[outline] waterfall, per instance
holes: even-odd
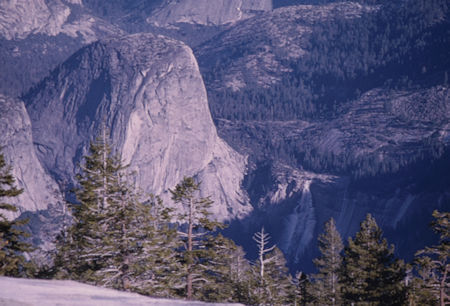
[[[280,244],[280,248],[284,251],[287,257],[291,259],[297,264],[301,259],[301,256],[306,248],[313,238],[316,221],[312,200],[312,196],[310,190],[311,180],[307,180],[303,182],[302,191],[302,195],[300,200],[291,214],[287,216],[285,220]]]

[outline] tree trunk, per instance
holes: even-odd
[[[188,249],[189,259],[190,261],[188,265],[187,286],[187,298],[188,300],[192,300],[192,264],[191,260],[193,245],[192,245],[193,223],[193,203],[192,199],[189,199],[189,209],[188,230]]]
[[[106,209],[107,205],[107,180],[106,176],[107,164],[107,159],[106,140],[106,131],[104,127],[103,130],[103,136],[102,134],[103,140],[103,147],[104,145],[103,152],[103,172],[104,170],[103,177],[103,205],[102,210]]]

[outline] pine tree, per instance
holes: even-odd
[[[250,264],[245,258],[245,253],[242,248],[238,246],[231,240],[225,237],[221,234],[216,235],[210,235],[206,244],[206,248],[208,251],[205,263],[208,265],[205,276],[209,279],[202,288],[202,293],[203,299],[209,302],[234,302],[247,303],[248,299],[247,282],[249,278]]]
[[[297,306],[298,305],[310,305],[314,300],[311,292],[314,292],[315,288],[311,284],[309,277],[306,273],[299,271],[298,273],[297,271],[293,280],[294,289],[291,300],[293,305]]]
[[[314,292],[315,302],[321,305],[341,305],[341,290],[339,282],[339,271],[341,267],[342,261],[341,253],[344,248],[341,237],[336,228],[335,223],[332,217],[325,225],[324,233],[320,235],[318,239],[319,243],[319,249],[322,255],[313,261],[319,272],[318,274],[314,275]]]
[[[105,267],[97,271],[95,275],[102,275],[99,284],[121,290],[138,292],[147,295],[169,297],[173,294],[171,287],[176,273],[180,268],[176,259],[175,250],[178,246],[176,242],[176,230],[170,227],[169,223],[171,217],[169,209],[165,209],[163,203],[160,198],[150,195],[150,199],[143,203],[140,199],[141,195],[137,192],[124,181],[121,185],[119,200],[111,203],[106,210],[106,219],[107,229],[104,233],[102,247],[110,254],[105,259]]]
[[[16,212],[17,208],[15,206],[3,202],[5,198],[14,198],[21,194],[24,191],[15,187],[15,179],[11,173],[11,167],[7,165],[3,154],[0,154],[0,239],[0,276],[26,276],[31,267],[31,263],[27,261],[23,255],[23,253],[32,251],[31,246],[27,243],[23,240],[30,235],[20,228],[28,223],[27,219],[9,221],[1,212],[4,211]]]
[[[172,217],[172,210],[164,206],[162,200],[158,197],[150,195],[150,199],[145,203],[146,213],[138,217],[142,229],[145,229],[139,240],[141,245],[141,249],[133,260],[135,269],[140,270],[136,277],[139,281],[141,289],[133,291],[148,295],[163,297],[173,297],[176,293],[176,289],[181,283],[178,276],[182,270],[177,251],[181,247],[177,235],[177,229],[170,224]],[[144,215],[151,216],[150,220],[144,220]],[[148,222],[149,227],[145,226]]]
[[[268,247],[270,239],[269,234],[264,231],[263,227],[261,231],[254,234],[253,238],[257,244],[258,252],[258,257],[253,268],[255,280],[253,291],[254,300],[256,304],[267,304],[272,305],[277,304],[288,304],[293,294],[294,287],[286,266],[286,261],[282,252],[275,245]]]
[[[142,294],[167,297],[172,296],[176,273],[180,269],[175,251],[178,247],[176,236],[176,230],[170,226],[171,209],[165,208],[160,198],[151,195],[145,200],[136,187],[130,185],[119,157],[114,155],[104,132],[91,144],[88,155],[84,157],[81,173],[77,177],[80,187],[74,191],[79,203],[72,204],[74,219],[73,225],[59,237],[55,262],[60,278],[71,278],[94,284],[121,290],[138,292]]]
[[[108,205],[105,210],[104,217],[101,221],[102,226],[104,230],[102,237],[101,246],[103,253],[104,266],[98,269],[95,273],[99,280],[97,284],[104,286],[127,291],[135,291],[139,288],[141,275],[146,270],[136,269],[135,263],[139,262],[143,267],[148,259],[147,255],[142,258],[143,252],[142,241],[144,241],[152,234],[150,209],[141,203],[138,195],[134,193],[132,189],[119,179],[119,184],[117,190],[117,195],[113,195],[114,201],[108,201]]]
[[[57,242],[57,254],[55,260],[55,265],[58,271],[57,276],[61,278],[69,278],[95,284],[101,281],[101,277],[95,273],[105,268],[107,258],[112,255],[104,246],[104,235],[107,231],[107,207],[117,202],[120,189],[119,182],[119,172],[123,168],[118,157],[113,154],[106,135],[107,130],[103,129],[101,136],[96,138],[90,145],[88,155],[84,156],[83,164],[81,166],[81,173],[76,176],[79,186],[74,191],[78,203],[71,204],[73,215],[73,224],[66,232],[62,232]]]
[[[233,286],[233,302],[238,302],[247,305],[251,304],[252,298],[251,292],[252,274],[252,269],[249,261],[245,257],[246,255],[242,247],[238,246],[232,253],[230,264],[230,279]]]
[[[182,225],[179,230],[179,234],[183,243],[182,254],[182,262],[184,271],[183,276],[185,280],[185,292],[181,293],[189,300],[192,300],[195,294],[197,299],[201,299],[201,289],[208,280],[205,274],[209,268],[203,264],[211,251],[204,246],[207,242],[207,234],[212,232],[219,228],[223,228],[223,224],[209,219],[210,214],[209,209],[213,203],[209,197],[199,197],[200,185],[193,177],[185,177],[173,190],[170,190],[174,202],[181,205],[182,212],[178,214],[178,219]]]
[[[417,304],[425,303],[434,304],[445,305],[450,302],[449,289],[450,291],[450,265],[448,261],[450,252],[450,212],[444,212],[434,211],[432,216],[436,219],[432,223],[432,228],[439,236],[439,244],[436,246],[428,247],[417,252],[415,262],[420,278],[416,280],[415,285],[416,293],[414,299]]]
[[[405,303],[406,295],[405,286],[402,284],[405,276],[405,267],[402,261],[395,260],[393,254],[394,250],[393,246],[389,247],[386,239],[382,238],[382,232],[375,220],[369,213],[365,220],[361,223],[359,232],[357,232],[354,239],[349,238],[348,245],[345,249],[345,255],[343,261],[343,266],[340,278],[343,294],[344,304],[367,305],[401,305]]]

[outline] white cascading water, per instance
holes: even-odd
[[[291,214],[286,217],[284,224],[284,229],[282,235],[282,239],[280,243],[280,247],[284,252],[288,258],[292,259],[295,263],[299,262],[306,247],[313,238],[314,230],[316,224],[316,220],[314,210],[312,203],[312,196],[310,190],[311,180],[307,180],[303,182],[302,191],[302,195],[300,201]]]

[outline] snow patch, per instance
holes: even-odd
[[[212,305],[214,304],[199,302],[152,298],[141,295],[135,293],[125,292],[104,288],[87,285],[73,281],[63,280],[48,280],[26,279],[0,277],[0,305],[8,305],[12,306],[27,305],[43,305],[52,306],[99,305],[117,306],[138,305]],[[241,305],[239,304],[219,304],[222,305]]]

